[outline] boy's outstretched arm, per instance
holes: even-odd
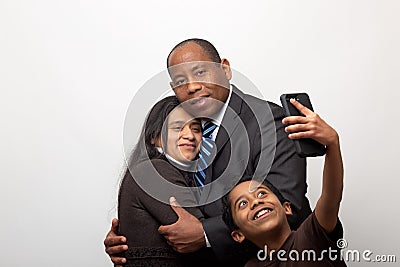
[[[294,116],[288,117],[283,120],[284,124],[291,124],[284,129],[289,133],[289,139],[311,138],[319,142],[327,147],[327,152],[325,157],[325,161],[323,175],[322,192],[315,209],[315,214],[320,225],[329,233],[333,231],[337,223],[338,214],[343,190],[343,166],[338,135],[336,131],[331,127],[315,113],[302,105],[297,101],[291,98],[290,102],[306,117],[298,116]]]

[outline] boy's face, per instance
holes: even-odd
[[[270,236],[273,231],[279,231],[287,224],[288,224],[286,216],[292,214],[289,202],[281,204],[276,195],[266,186],[262,184],[258,184],[253,191],[250,191],[250,185],[251,181],[247,181],[239,184],[230,192],[229,197],[231,205],[232,217],[239,229],[233,231],[231,234],[234,240],[238,242],[242,242],[246,238],[255,244],[259,244],[265,234]]]

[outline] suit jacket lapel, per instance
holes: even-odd
[[[223,117],[220,128],[219,128],[216,140],[217,152],[216,158],[218,158],[218,154],[226,144],[230,137],[238,127],[240,119],[239,115],[241,111],[243,102],[243,93],[232,84],[233,89],[230,101],[228,104],[228,107]],[[212,168],[215,163],[213,161],[212,165],[207,168],[206,173],[206,179],[205,183],[209,184],[216,179],[213,176]],[[204,188],[201,194],[200,200],[200,204],[205,203],[212,189],[211,185],[210,187]]]
[[[217,150],[217,154],[222,149],[227,142],[229,138],[234,132],[238,125],[240,119],[239,115],[241,111],[243,100],[242,96],[242,92],[233,85],[232,84],[233,89],[230,101],[228,104],[228,107],[223,117],[218,133],[216,140]]]

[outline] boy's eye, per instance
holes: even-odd
[[[258,198],[260,198],[264,196],[265,194],[266,196],[266,192],[262,191],[260,191],[257,195]]]
[[[247,201],[243,200],[241,202],[240,200],[238,207],[239,205],[239,209],[240,208],[246,205],[247,203]]]

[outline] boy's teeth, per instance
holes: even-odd
[[[264,209],[262,210],[256,214],[255,219],[257,219],[266,213],[270,212],[270,209]]]

